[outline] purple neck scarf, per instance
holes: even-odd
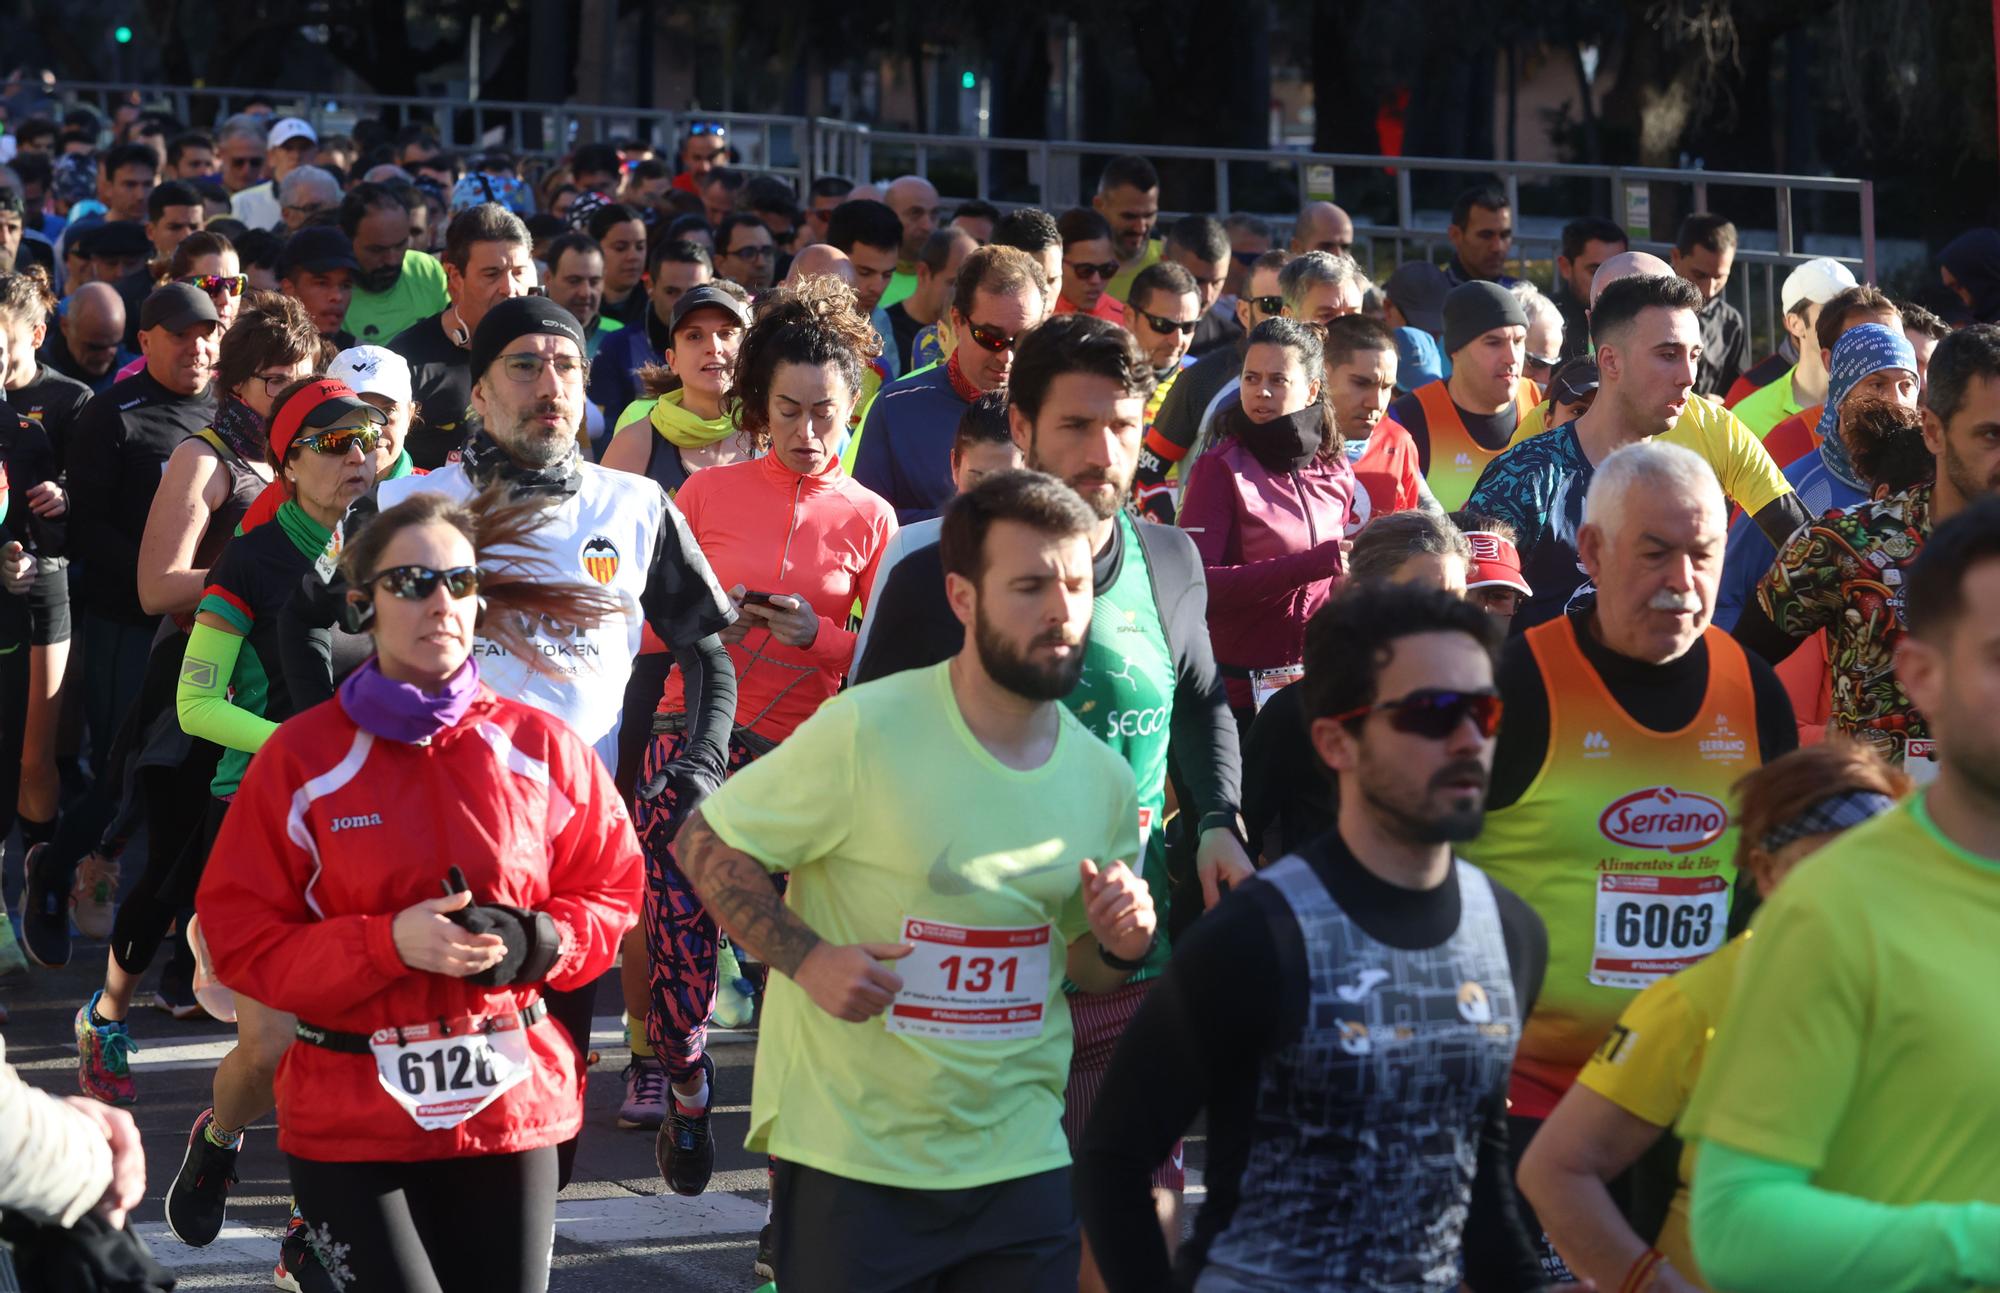
[[[376,736],[409,744],[419,743],[458,723],[468,710],[479,689],[477,665],[469,658],[438,693],[427,693],[414,685],[390,679],[380,671],[379,657],[371,657],[340,684],[338,695],[345,712],[358,726]]]

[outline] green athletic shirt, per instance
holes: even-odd
[[[1141,271],[1163,258],[1163,240],[1156,238],[1148,241],[1145,249],[1134,262],[1121,268],[1108,282],[1105,289],[1107,294],[1122,304],[1128,300],[1133,281]]]
[[[2000,1030],[1991,1026],[1994,986],[2000,979],[2000,862],[1974,855],[1943,837],[1918,796],[1843,835],[1797,869],[1756,917],[1730,1005],[1719,1025],[1680,1131],[1685,1136],[1808,1170],[1819,1189],[1893,1205],[1931,1201],[2000,1203]],[[1703,1177],[1694,1180],[1698,1219]]]
[[[1758,389],[1738,402],[1731,410],[1761,441],[1782,421],[1801,412],[1802,407],[1795,398],[1792,379],[1796,366],[1788,369],[1776,380]]]
[[[401,274],[387,292],[371,293],[356,287],[342,326],[358,343],[382,345],[415,323],[442,312],[449,304],[445,272],[440,260],[427,253],[412,249],[405,252]]]
[[[830,944],[902,941],[906,917],[976,930],[1051,926],[1039,1034],[1007,1040],[942,1039],[889,1030],[889,1016],[848,1024],[822,1011],[788,976],[772,976],[757,1054],[748,1147],[850,1179],[924,1191],[970,1188],[1061,1168],[1070,1161],[1061,1118],[1072,1048],[1071,1017],[1060,991],[1067,944],[1089,933],[1078,868],[1083,859],[1134,861],[1138,852],[1138,802],[1132,771],[1064,709],[1051,757],[1031,772],[1002,766],[968,730],[952,692],[948,662],[860,685],[828,701],[774,750],[736,773],[701,807],[705,820],[723,842],[790,876],[788,906]]]
[[[899,268],[893,274],[877,304],[878,310],[885,310],[912,295],[917,285],[917,279],[914,272],[905,272]],[[884,338],[885,341],[893,341],[893,338]]]
[[[1121,510],[1117,520],[1124,531],[1124,564],[1110,586],[1096,590],[1084,669],[1077,687],[1064,699],[1065,707],[1130,766],[1139,787],[1138,824],[1144,859],[1142,874],[1152,895],[1161,929],[1167,926],[1170,889],[1163,829],[1165,783],[1177,669],[1153,594],[1148,561],[1133,520]],[[1168,961],[1169,946],[1163,936],[1133,981],[1157,976]]]

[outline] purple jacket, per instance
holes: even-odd
[[[1178,524],[1190,535],[1203,560],[1209,590],[1208,611],[1211,641],[1234,707],[1247,710],[1253,702],[1249,671],[1301,663],[1307,622],[1325,601],[1343,571],[1341,542],[1353,524],[1357,479],[1342,456],[1331,463],[1317,457],[1302,469],[1270,471],[1239,441],[1226,437],[1197,461],[1182,493]]]

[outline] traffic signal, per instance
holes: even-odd
[[[971,70],[962,71],[961,82],[962,88],[968,90],[976,89],[977,77],[975,72]]]

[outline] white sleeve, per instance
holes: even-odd
[[[28,1084],[0,1057],[0,1165],[0,1207],[17,1210],[42,1221],[71,1226],[102,1198],[112,1179],[111,1149],[100,1129],[83,1114]]]

